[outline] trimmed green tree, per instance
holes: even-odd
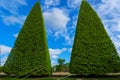
[[[120,68],[117,67],[120,65],[119,59],[120,59],[118,55],[115,47],[108,35],[100,19],[97,14],[89,4],[86,0],[83,0],[81,4],[81,6],[78,18],[76,32],[73,47],[71,57],[69,68],[69,72],[74,74],[91,75],[101,75],[107,73],[120,71]]]
[[[32,75],[36,75],[45,76],[51,75],[52,71],[51,69],[51,65],[49,53],[48,48],[46,36],[46,32],[45,28],[44,23],[42,12],[39,1],[37,2],[32,9],[27,17],[27,18],[18,36],[13,48],[12,49],[4,66],[4,71],[9,74],[13,74],[20,75],[25,74],[32,73]]]

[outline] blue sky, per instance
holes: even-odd
[[[81,1],[82,0],[40,0],[44,18],[45,22],[46,29],[47,31],[47,35],[49,50],[51,58],[52,65],[56,64],[58,58],[62,58],[66,60],[66,62],[69,62],[72,48],[74,37],[79,8]],[[2,65],[3,65],[7,58],[11,49],[14,45],[14,43],[16,39],[18,34],[21,29],[24,22],[31,9],[33,6],[38,0],[0,0],[0,44]],[[120,0],[87,0],[98,14],[102,21],[105,27],[105,28],[113,42],[119,54],[120,54],[120,8]]]

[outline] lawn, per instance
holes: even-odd
[[[21,78],[15,79],[17,78],[0,78],[0,80],[120,80],[120,78],[67,78],[63,79],[59,78],[29,78],[25,79]]]
[[[34,76],[31,76],[30,78],[30,76],[27,78],[28,77],[24,78],[26,77],[18,78],[14,77],[5,75],[0,75],[0,80],[120,80],[120,74],[119,73],[115,74],[116,73],[112,74],[114,73],[107,75],[96,76],[92,76],[78,75],[71,75],[68,73],[62,73],[64,72],[60,73],[61,72],[57,73],[54,73],[52,76],[48,77],[44,77],[36,76],[38,77]]]

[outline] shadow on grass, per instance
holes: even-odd
[[[70,78],[120,78],[120,75],[72,75],[70,76],[68,77]]]
[[[32,75],[30,76],[24,80],[60,80],[58,79],[63,80],[80,80],[78,79],[83,80],[120,80],[120,75],[98,75],[100,76],[92,75],[64,75],[66,76],[60,75],[55,76],[57,75],[55,75],[47,77],[48,76],[38,76]],[[0,75],[0,80],[21,80],[25,78],[23,77],[27,77],[26,76],[22,76],[18,78],[19,77],[14,76],[2,75]],[[66,77],[67,76],[69,77]]]

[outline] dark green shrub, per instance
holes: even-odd
[[[119,58],[120,59],[115,48],[115,47],[112,42],[104,28],[104,27],[100,19],[97,14],[92,8],[86,0],[83,0],[81,6],[78,18],[77,26],[76,31],[72,52],[70,64],[69,71],[70,73],[86,75],[99,75],[112,72],[118,72],[120,67],[119,66],[120,62]]]
[[[4,66],[0,66],[0,72],[3,72]]]
[[[49,53],[48,48],[46,36],[45,25],[44,27],[44,22],[41,9],[40,7],[40,3],[38,2],[37,2],[32,9],[27,18],[23,26],[23,27],[20,32],[14,45],[13,49],[12,49],[10,54],[4,66],[5,66],[5,72],[10,74],[14,74],[18,75],[27,74],[27,72],[32,71],[30,70],[37,69],[35,70],[39,71],[32,74],[35,75],[46,76],[51,75],[51,66]]]

